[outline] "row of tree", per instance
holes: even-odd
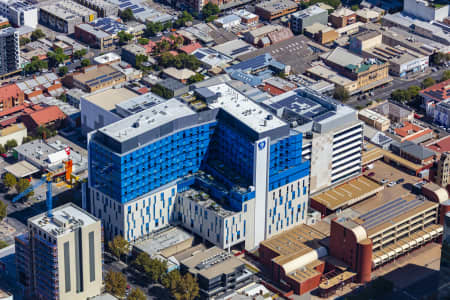
[[[3,145],[0,144],[0,154],[3,154],[14,148],[18,145],[17,141],[13,139],[9,140]]]
[[[105,290],[110,293],[118,297],[123,298],[126,293],[127,283],[125,275],[119,272],[109,271],[105,277]],[[146,296],[142,290],[138,288],[134,288],[129,294],[126,299],[129,300],[146,300]]]
[[[3,184],[9,191],[13,188],[15,187],[16,192],[19,194],[23,192],[31,186],[31,185],[28,179],[22,178],[18,180],[15,176],[10,173],[6,173],[3,178]],[[32,190],[31,192],[26,195],[26,197],[29,197],[35,194]]]

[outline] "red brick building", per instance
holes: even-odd
[[[61,126],[65,119],[66,119],[66,115],[56,106],[48,106],[35,111],[31,111],[22,115],[20,119],[25,125],[30,132],[33,132],[37,127],[42,126],[49,128],[55,129]]]
[[[24,94],[16,84],[9,84],[0,87],[0,112],[23,104],[24,100]]]

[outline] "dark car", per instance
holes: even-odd
[[[397,180],[397,184],[403,183],[404,182],[404,178],[401,178]]]
[[[371,172],[367,175],[370,177],[374,176],[376,174],[373,172]]]

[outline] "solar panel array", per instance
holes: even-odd
[[[232,50],[230,54],[230,56],[234,56],[233,57],[238,55],[239,54],[250,51],[250,50],[254,47],[250,45],[246,45],[246,46],[235,49]]]
[[[387,222],[392,220],[400,215],[405,213],[422,204],[423,204],[424,200],[417,199],[409,201],[399,198],[395,200],[378,207],[378,208],[360,216],[359,218],[365,222],[361,225],[366,229],[370,229]]]

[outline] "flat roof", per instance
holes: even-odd
[[[272,0],[270,1],[262,2],[256,5],[256,8],[259,8],[268,11],[272,14],[289,9],[297,8],[299,6],[294,1],[288,0]]]
[[[329,68],[322,65],[316,65],[316,66],[309,68],[310,69],[306,70],[312,74],[331,82],[342,86],[345,86],[352,83],[353,81],[341,75],[335,71]]]
[[[321,59],[327,60],[343,67],[347,67],[349,65],[357,65],[361,64],[364,60],[363,58],[343,48],[339,47],[338,47],[333,50],[327,53],[321,55]]]
[[[70,0],[64,0],[59,2],[49,4],[45,6],[41,6],[40,9],[45,11],[52,15],[57,16],[57,17],[65,20],[70,19],[77,17],[92,15],[96,15],[96,12],[82,5]]]
[[[28,222],[39,228],[55,238],[66,234],[73,231],[76,228],[88,226],[100,221],[98,219],[72,203],[68,203],[64,205],[51,210],[53,215],[50,219],[47,215],[47,212],[38,215],[29,219]]]
[[[150,238],[139,242],[133,245],[138,249],[150,255],[151,257],[170,247],[172,247],[185,241],[193,238],[193,236],[180,228],[171,226],[167,228],[154,234],[152,234]]]
[[[223,274],[228,274],[234,272],[237,267],[244,265],[244,263],[235,257],[231,254],[217,247],[213,247],[211,248],[193,253],[192,256],[181,261],[181,263],[189,268],[189,272],[193,274],[199,274],[204,277],[210,279],[214,278]]]
[[[256,50],[256,48],[248,43],[240,39],[236,39],[236,40],[229,41],[222,44],[217,45],[211,49],[213,49],[219,52],[231,57],[236,58],[236,57]]]
[[[85,68],[82,72],[73,75],[74,80],[76,80],[88,86],[92,86],[101,82],[103,82],[108,79],[110,80],[114,78],[122,76],[125,77],[121,72],[115,69],[109,65],[94,65]]]
[[[148,93],[140,95],[116,104],[116,108],[119,114],[126,113],[126,116],[140,112],[150,108],[158,104],[163,103],[167,101],[167,99],[161,97],[149,91]]]
[[[8,166],[4,168],[5,170],[13,175],[17,178],[23,178],[39,172],[39,169],[34,166],[28,162],[24,160],[18,162]]]
[[[380,185],[374,181],[364,176],[361,176],[354,179],[350,180],[331,189],[316,195],[312,196],[311,199],[321,204],[329,209],[329,210],[334,211],[345,206],[349,206],[367,198],[374,195],[384,189],[384,186]]]
[[[219,95],[217,101],[208,104],[210,108],[221,108],[256,132],[261,133],[280,127],[286,126],[286,123],[260,106],[241,93],[224,83],[206,88],[215,94]],[[271,115],[271,117],[267,116]]]
[[[121,143],[144,133],[152,129],[156,128],[179,118],[197,114],[185,104],[174,98],[146,110],[99,129],[100,132],[113,139]]]
[[[106,110],[110,111],[114,109],[116,105],[120,103],[135,97],[139,96],[138,94],[126,88],[112,88],[100,91],[87,95],[83,96],[84,99]]]

